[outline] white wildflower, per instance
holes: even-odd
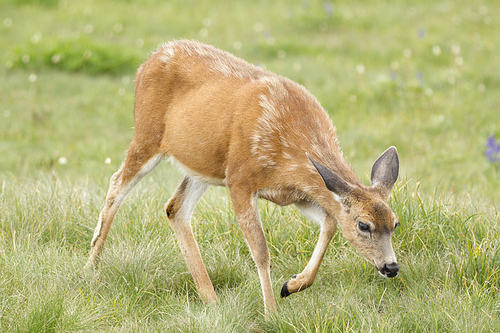
[[[356,72],[361,75],[362,74],[365,72],[365,66],[362,64],[358,64],[356,67]]]
[[[434,45],[432,48],[432,52],[435,56],[439,56],[441,53],[441,49],[439,45]]]

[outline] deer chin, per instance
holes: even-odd
[[[364,259],[374,265],[377,270],[379,274],[385,278],[391,278],[396,277],[399,273],[399,265],[395,262],[388,264],[384,262],[382,263],[377,264],[371,260],[370,260],[364,256],[363,257]]]

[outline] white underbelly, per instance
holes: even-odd
[[[177,167],[185,174],[197,181],[211,185],[216,186],[226,186],[225,181],[225,179],[220,179],[206,176],[198,173],[190,169],[181,163],[172,156],[170,156],[169,159],[170,162]]]

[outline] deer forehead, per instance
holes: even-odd
[[[357,206],[358,210],[358,215],[361,219],[365,218],[374,224],[376,228],[381,227],[387,227],[390,231],[394,226],[395,215],[387,203],[378,198],[374,197],[365,197],[364,200],[355,200],[353,206]]]

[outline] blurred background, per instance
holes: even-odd
[[[346,1],[224,0],[220,1],[108,0],[0,0],[0,332],[142,331],[209,332],[496,332],[500,321],[500,220],[497,206],[500,201],[500,8],[499,0]],[[392,239],[401,269],[398,278],[384,279],[337,233],[330,246],[313,287],[283,300],[278,297],[282,283],[305,268],[318,238],[319,228],[293,209],[259,201],[260,213],[271,255],[273,286],[280,314],[265,322],[259,280],[224,188],[210,188],[193,215],[193,229],[220,302],[207,306],[200,301],[162,207],[183,176],[165,162],[139,184],[117,215],[97,275],[83,270],[93,232],[113,173],[120,167],[132,136],[135,70],[163,43],[184,37],[216,46],[261,67],[297,81],[315,95],[332,118],[346,159],[363,182],[368,185],[371,165],[388,146],[397,146],[400,157],[400,177],[389,202],[401,223]]]
[[[500,138],[499,113],[500,85],[500,4],[496,1],[358,1],[342,2],[303,0],[299,1],[172,1],[148,0],[109,1],[33,0],[2,0],[0,8],[0,177],[37,177],[39,173],[52,172],[71,178],[109,176],[120,164],[133,133],[133,87],[136,68],[162,43],[175,39],[195,39],[228,51],[255,64],[301,83],[316,96],[332,117],[346,158],[363,181],[367,182],[371,165],[378,155],[390,145],[395,145],[400,153],[402,177],[420,184],[425,191],[469,195],[474,198],[491,202],[500,200],[498,150],[494,148]],[[488,154],[488,137],[493,145]]]

